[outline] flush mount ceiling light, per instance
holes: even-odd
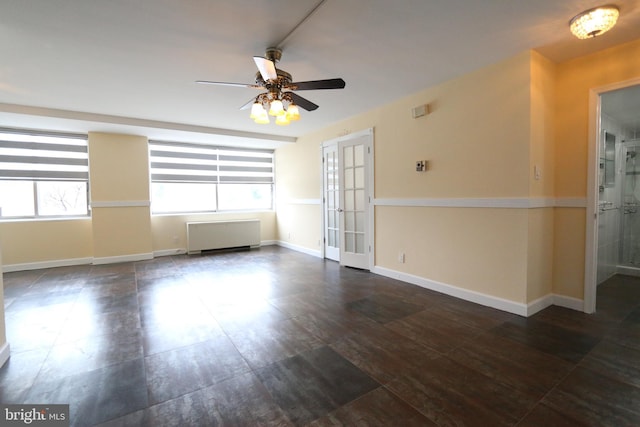
[[[570,22],[570,29],[573,34],[580,39],[585,39],[594,37],[602,34],[608,31],[615,25],[619,15],[619,9],[615,6],[611,5],[607,5],[585,11],[572,18]]]

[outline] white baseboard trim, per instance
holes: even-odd
[[[461,299],[493,308],[526,317],[528,312],[528,306],[524,304],[488,295],[447,284],[427,279],[417,276],[381,267],[376,266],[371,271],[377,274],[399,280]]]
[[[87,258],[80,258],[57,260],[36,262],[30,263],[12,264],[4,265],[1,270],[5,273],[20,271],[44,269],[49,268],[72,266],[91,264],[94,259],[89,257]]]
[[[119,256],[105,257],[101,257],[93,258],[93,264],[95,265],[110,264],[114,263],[131,262],[137,261],[150,260],[154,258],[154,253],[140,253],[138,254],[125,255]]]
[[[554,294],[548,294],[531,302],[527,304],[527,312],[526,316],[528,317],[533,315],[540,311],[541,311],[550,306],[554,304]]]
[[[637,277],[640,276],[640,270],[639,268],[620,265],[618,265],[617,264],[615,273],[626,275],[635,276]]]
[[[174,249],[169,249],[154,251],[153,253],[153,257],[161,257],[166,256],[179,255],[186,254],[186,249],[182,248],[176,248]]]
[[[187,254],[186,248],[175,248],[155,251],[152,253],[147,253],[119,256],[90,258],[92,257],[48,261],[17,264],[10,264],[2,266],[2,272],[7,273],[21,271],[34,270],[50,268],[72,266],[92,264],[97,265],[116,263],[141,261],[148,260],[158,257]],[[260,246],[279,245],[279,241],[274,240],[261,241]],[[304,248],[295,246],[290,248],[301,252],[310,253]],[[309,253],[312,255],[320,257],[320,254]]]
[[[448,295],[468,301],[525,317],[529,317],[542,310],[552,305],[554,305],[578,311],[584,311],[584,301],[580,299],[554,294],[549,294],[526,304],[516,302],[457,287],[452,285],[397,271],[377,266],[371,270],[373,273],[399,280]]]
[[[8,342],[5,342],[0,349],[0,368],[4,365],[9,358],[10,356],[10,346]]]
[[[314,256],[320,258],[322,258],[322,253],[318,250],[314,250],[301,246],[286,242],[282,241],[277,241],[277,245],[280,246],[299,252]]]
[[[574,310],[584,312],[584,300],[566,296],[554,294],[553,297],[553,305],[554,305]]]

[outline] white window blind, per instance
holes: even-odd
[[[185,143],[150,141],[150,165],[152,182],[181,182],[204,183],[266,183],[271,185],[274,181],[273,150],[247,149],[211,146]]]
[[[88,161],[87,136],[78,134],[51,133],[35,131],[0,128],[0,179],[4,180],[53,181],[88,181]]]
[[[88,158],[87,135],[4,128],[0,128],[0,219],[10,219],[82,216],[88,216]]]

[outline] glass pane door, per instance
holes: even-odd
[[[341,196],[340,234],[341,242],[340,261],[342,265],[365,269],[370,269],[369,214],[370,197],[369,192],[369,174],[372,140],[371,134],[367,133],[338,142],[340,156],[339,161],[340,168]]]
[[[339,231],[340,221],[339,217],[340,201],[339,192],[340,188],[339,181],[339,163],[337,145],[326,147],[323,148],[323,164],[324,174],[323,179],[324,195],[324,216],[325,220],[324,235],[325,257],[337,261],[340,259],[340,236]]]
[[[364,240],[365,234],[364,224],[365,210],[365,196],[364,179],[365,175],[364,164],[364,145],[343,146],[344,178],[344,226],[343,230],[345,247],[344,248],[345,252],[360,254],[365,254]]]

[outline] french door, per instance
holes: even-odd
[[[371,128],[370,129],[323,143],[323,178],[324,250],[326,258],[339,261],[342,265],[370,270],[372,262],[373,208],[371,203],[373,196],[372,186],[373,132]]]
[[[340,218],[340,202],[339,187],[338,150],[337,143],[323,148],[323,194],[324,238],[324,249],[325,257],[336,261],[340,261],[340,228],[339,224]]]

